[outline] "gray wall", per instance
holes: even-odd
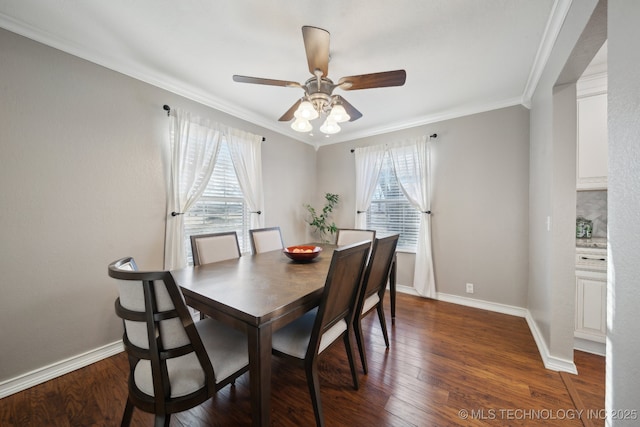
[[[347,149],[360,145],[385,143],[388,134],[320,149],[317,155],[318,172],[316,181],[316,153],[311,148],[154,87],[0,30],[0,267],[2,271],[0,309],[0,382],[120,339],[121,327],[113,313],[114,285],[106,276],[106,264],[119,256],[134,255],[147,268],[161,268],[165,213],[166,117],[160,108],[163,103],[196,111],[228,124],[267,136],[262,152],[266,196],[265,217],[267,225],[281,224],[285,241],[297,242],[309,238],[307,227],[298,220],[305,215],[301,206],[329,190],[345,196],[335,218],[341,227],[353,225],[353,156]],[[478,282],[476,298],[516,305],[526,304],[552,353],[566,356],[566,344],[557,350],[551,339],[553,329],[560,328],[559,336],[567,333],[568,322],[562,306],[554,303],[557,285],[566,293],[567,285],[554,282],[552,251],[555,240],[565,238],[546,231],[546,217],[555,215],[558,198],[553,189],[554,163],[553,88],[589,17],[596,0],[574,2],[532,102],[530,117],[529,171],[526,162],[526,111],[516,107],[394,133],[393,138],[439,132],[440,138],[435,144],[434,243],[437,281],[441,292],[464,295],[461,280]],[[609,7],[609,250],[610,258],[607,376],[607,409],[638,409],[640,381],[637,359],[640,349],[637,330],[639,255],[640,155],[638,112],[640,53],[632,43],[640,38],[636,17],[640,15],[640,4],[635,0],[615,0]],[[527,298],[521,295],[527,267],[519,264],[504,274],[500,256],[505,254],[529,261]],[[467,247],[482,250],[482,258],[465,253],[460,263],[449,249]],[[492,189],[498,178],[477,173],[498,166],[496,174],[513,180]],[[503,230],[498,220],[489,214],[516,209]],[[502,287],[486,284],[490,268],[498,272]],[[475,201],[487,197],[492,209],[475,211]],[[514,221],[529,218],[529,228],[522,229]],[[497,234],[508,250],[497,248],[493,240]],[[615,421],[609,425],[636,425],[635,421]],[[523,182],[522,171],[529,174],[529,192]],[[463,273],[457,275],[448,270],[456,265]],[[411,271],[411,259],[405,259],[405,271]],[[487,261],[487,247],[497,254]],[[412,278],[399,276],[401,285]],[[558,248],[564,255],[574,248]],[[495,196],[502,190],[509,196]]]
[[[575,47],[596,5],[597,0],[586,0],[579,2],[573,2],[540,80],[533,96],[530,117],[530,146],[529,249],[528,310],[551,356],[571,362],[573,358],[574,301],[575,281],[573,256],[575,252],[575,130],[569,130],[567,124],[575,128],[575,82],[597,50],[584,62],[583,66],[567,67]],[[568,85],[558,85],[561,72],[570,68],[575,70],[559,83]]]
[[[608,61],[608,102],[609,206],[608,210],[609,218],[609,282],[608,297],[606,406],[609,411],[620,409],[640,409],[640,366],[638,362],[640,351],[640,341],[638,331],[638,309],[640,305],[640,291],[639,287],[640,267],[638,260],[640,253],[640,147],[639,139],[640,131],[640,87],[637,80],[640,75],[640,53],[637,43],[640,38],[640,28],[637,21],[640,16],[640,3],[635,0],[610,0],[608,16]],[[637,426],[639,421],[628,419],[611,421],[608,426]]]
[[[0,272],[0,317],[2,350],[0,354],[0,382],[116,341],[121,337],[122,330],[113,308],[117,288],[106,273],[108,263],[122,256],[133,255],[143,269],[162,269],[166,206],[165,187],[168,153],[168,120],[161,106],[165,103],[201,114],[223,123],[266,136],[263,148],[263,169],[266,200],[264,210],[267,225],[281,224],[285,241],[301,242],[308,239],[307,228],[300,220],[307,195],[315,192],[315,152],[313,148],[149,85],[0,29]],[[308,179],[290,179],[301,175]]]
[[[549,348],[552,356],[572,361],[575,323],[575,248],[576,186],[577,126],[576,87],[575,83],[556,86],[553,91],[552,175],[551,206],[551,249],[549,253],[551,260],[552,305],[551,330]]]
[[[355,147],[391,143],[412,137],[437,133],[439,138],[432,141],[433,190],[432,203],[432,224],[434,267],[438,292],[483,300],[520,307],[526,307],[528,252],[528,197],[529,111],[521,105],[386,134],[323,147],[318,150],[318,182],[323,184],[319,192],[332,191],[340,194],[342,202],[335,216],[336,224],[342,227],[353,227],[355,213],[355,176],[354,155],[349,150]],[[398,284],[412,286],[414,255],[404,254],[399,259]],[[464,292],[467,281],[475,284],[475,293],[471,295]]]

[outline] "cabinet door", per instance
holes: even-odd
[[[586,272],[582,272],[576,271],[576,315],[575,336],[581,338],[604,343],[606,334],[606,276],[600,273]]]
[[[577,175],[577,188],[586,190],[601,189],[607,189],[608,162],[607,143],[607,95],[605,93],[577,99],[578,119]]]

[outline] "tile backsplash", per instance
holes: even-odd
[[[577,197],[576,216],[580,216],[593,221],[593,232],[592,237],[607,237],[607,193],[606,189],[601,191],[577,191]]]

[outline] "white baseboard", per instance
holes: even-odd
[[[573,374],[577,374],[577,369],[573,361],[555,357],[550,354],[539,330],[529,311],[525,308],[480,300],[437,292],[436,299],[442,301],[486,310],[515,316],[525,318],[532,334],[545,368],[551,370],[568,372]],[[397,285],[397,292],[420,296],[413,287]]]
[[[502,304],[449,294],[438,292],[436,294],[436,300],[447,302],[470,307],[477,308],[509,315],[513,315],[519,317],[525,317],[527,312],[525,308]],[[420,296],[414,288],[406,285],[397,285],[396,290],[398,292],[416,296]]]
[[[396,287],[396,291],[400,293],[402,293],[416,296],[420,296],[414,288],[410,286],[402,285],[397,285]],[[389,289],[388,286],[387,289]]]
[[[448,302],[456,304],[490,311],[520,317],[526,317],[527,310],[525,308],[481,300],[474,299],[466,297],[438,292],[435,297],[441,301]]]
[[[574,349],[585,352],[601,356],[606,357],[606,344],[604,343],[594,341],[576,337],[574,337]]]
[[[551,355],[539,329],[529,311],[527,310],[526,318],[530,331],[531,331],[537,346],[544,365],[546,369],[557,371],[562,371],[574,374],[577,374],[577,369],[575,363],[571,360],[556,357]]]
[[[81,368],[124,351],[123,344],[121,340],[69,358],[4,381],[0,383],[0,399],[10,395],[37,385]]]

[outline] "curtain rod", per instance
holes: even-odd
[[[167,113],[167,116],[170,116],[170,113],[171,109],[169,105],[165,104],[164,106],[163,104],[163,111],[164,109]],[[262,137],[262,141],[265,142],[266,140],[266,138],[264,137]]]
[[[436,139],[438,137],[437,133],[434,133],[429,136],[429,139]],[[353,153],[355,152],[355,149],[350,149],[350,152]]]

